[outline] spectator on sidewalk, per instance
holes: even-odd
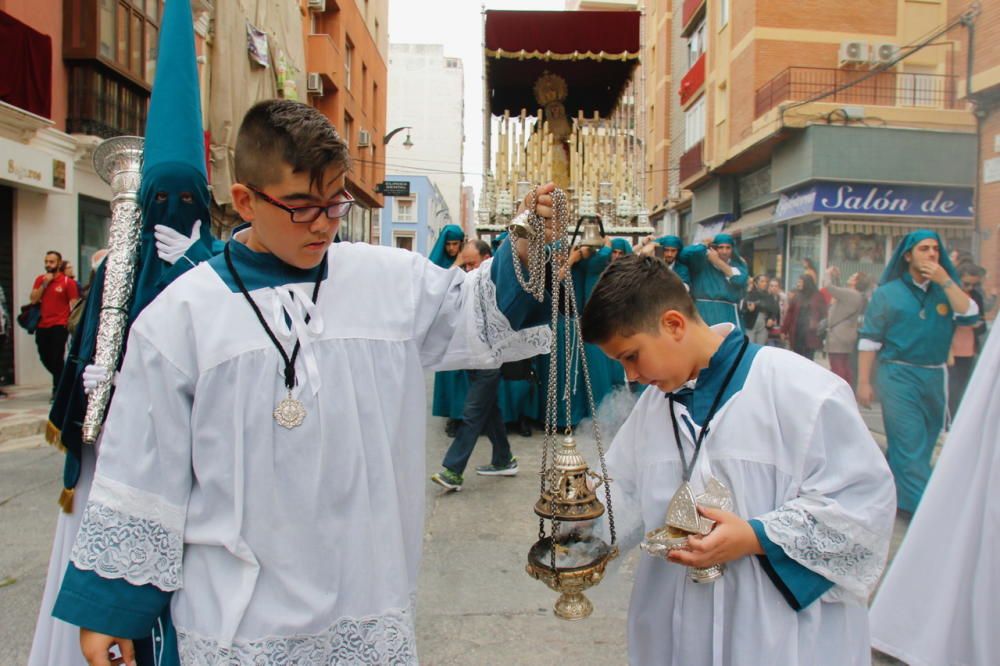
[[[826,319],[827,323],[826,346],[831,370],[854,387],[854,374],[852,369],[851,356],[857,346],[858,328],[868,302],[864,295],[869,286],[869,279],[866,273],[855,273],[848,278],[846,287],[837,286],[833,283],[839,280],[839,268],[835,266],[827,269],[825,287],[833,299],[828,309]]]
[[[776,297],[769,292],[769,280],[766,275],[760,274],[751,283],[744,301],[742,314],[744,320],[744,324],[752,343],[763,345],[767,343],[770,329],[777,325],[779,318],[779,305]]]
[[[774,326],[770,327],[768,343],[771,346],[776,346],[780,347],[784,346],[781,337],[781,327],[788,308],[788,299],[787,295],[782,289],[780,280],[777,278],[771,278],[768,285],[768,293],[773,296],[778,305],[778,316]]]
[[[812,361],[816,351],[822,348],[822,343],[818,335],[819,323],[826,311],[826,305],[810,274],[803,274],[798,280],[796,290],[790,300],[787,312],[782,324],[782,334],[792,350]]]
[[[980,313],[974,324],[956,326],[951,348],[951,363],[948,370],[949,385],[948,390],[949,413],[952,419],[956,416],[981,348],[981,337],[986,329],[982,316],[984,305],[979,288],[982,272],[981,268],[973,264],[965,263],[959,269],[962,290],[976,303]]]
[[[56,251],[52,250],[46,253],[44,262],[45,272],[36,278],[30,296],[30,303],[40,303],[40,320],[35,334],[36,344],[42,364],[51,373],[53,380],[53,398],[63,369],[68,335],[67,325],[71,308],[79,298],[79,292],[76,281],[66,276],[61,270],[63,263],[62,255]]]

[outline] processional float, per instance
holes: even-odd
[[[546,386],[546,411],[539,496],[533,508],[539,519],[538,540],[529,548],[526,572],[560,594],[554,613],[565,620],[589,617],[594,607],[582,592],[601,581],[608,563],[619,554],[600,424],[592,418],[600,471],[593,471],[578,448],[573,427],[557,428],[560,401],[565,401],[569,416],[572,393],[557,394],[560,376],[568,387],[573,384],[572,358],[579,362],[591,415],[597,415],[579,324],[579,312],[568,264],[571,249],[576,242],[593,248],[604,247],[604,234],[635,235],[652,233],[643,201],[642,86],[636,69],[640,51],[640,14],[636,12],[536,12],[486,11],[485,20],[484,179],[476,225],[480,235],[509,230],[513,237],[528,239],[528,275],[515,255],[514,268],[524,289],[542,302],[551,288],[553,343]],[[555,231],[547,238],[542,220],[532,214],[514,223],[517,205],[545,182],[554,182]],[[598,518],[607,522],[607,542],[592,527]],[[564,317],[569,325],[556,325]]]

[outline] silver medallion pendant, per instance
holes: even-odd
[[[926,320],[927,317],[926,312],[926,311],[922,309],[919,314],[919,316],[922,320]]]
[[[277,424],[287,429],[292,429],[299,426],[303,423],[306,416],[306,411],[302,403],[293,397],[289,390],[287,397],[278,404],[273,413],[273,418]]]

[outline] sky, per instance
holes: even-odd
[[[465,141],[463,165],[464,184],[473,186],[478,194],[482,177],[482,71],[482,43],[483,35],[481,3],[475,0],[389,0],[389,43],[444,44],[444,56],[460,58],[463,62],[465,81]],[[536,10],[560,10],[565,8],[565,0],[486,0],[485,9]],[[413,142],[420,141],[419,136],[413,136]]]

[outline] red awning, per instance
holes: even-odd
[[[4,12],[0,10],[0,62],[4,63],[0,70],[0,100],[40,116],[51,118],[52,80],[52,41],[50,37],[38,32]]]
[[[627,53],[638,54],[640,41],[640,13],[624,11],[509,11],[489,10],[486,19],[486,51],[518,52],[522,51],[559,54],[584,53],[588,52],[614,54]]]
[[[604,117],[613,110],[638,61],[640,45],[640,13],[625,11],[491,11],[486,12],[485,59],[491,112],[498,115],[507,110],[516,115],[523,107],[533,114],[538,105],[533,93],[533,83],[546,71],[562,76],[568,84],[568,95],[564,103],[567,115],[574,116],[581,110],[589,117],[595,110]]]

